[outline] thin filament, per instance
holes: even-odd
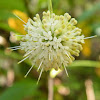
[[[66,51],[66,55],[67,55],[69,59],[71,59],[67,52]]]
[[[27,56],[27,57],[18,62],[18,64],[19,64],[28,58],[30,56]]]
[[[16,50],[20,49],[21,46],[14,46],[16,47],[10,47],[6,49]]]
[[[66,67],[64,66],[65,71],[67,76],[69,77]]]
[[[26,78],[29,73],[32,69],[34,65],[32,65],[32,66],[28,71],[24,77]]]
[[[42,67],[40,74],[38,78],[37,85],[41,77],[43,70],[43,69]]]
[[[37,72],[40,68],[43,62],[43,60],[42,60],[37,70]]]
[[[22,46],[17,46],[13,47],[9,47],[11,48],[15,48],[20,47]]]
[[[27,23],[21,19],[21,18],[14,13],[15,16],[25,24]]]
[[[29,52],[22,57],[25,57],[29,55],[29,54],[33,52],[33,50]]]
[[[83,38],[86,39],[97,37],[97,35],[95,35],[93,36]]]
[[[9,48],[12,50],[17,50],[21,48],[19,48]]]

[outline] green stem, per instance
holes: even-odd
[[[53,13],[52,4],[52,0],[48,0],[48,10],[51,12],[49,13]]]

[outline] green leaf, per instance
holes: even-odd
[[[0,0],[0,9],[4,9],[11,10],[15,9],[23,11],[25,10],[25,5],[24,0]]]
[[[83,21],[87,19],[91,19],[89,18],[94,15],[97,10],[100,10],[100,3],[95,4],[91,9],[90,9],[82,13],[82,15],[78,17],[78,21]]]
[[[73,62],[70,66],[71,67],[100,67],[100,62],[98,61],[85,60],[77,60]]]
[[[38,91],[37,88],[38,85],[35,83],[37,82],[30,79],[26,80],[24,80],[16,83],[11,87],[6,90],[6,91],[1,94],[0,99],[1,100],[22,100],[26,97],[32,96],[36,96],[34,95],[37,94]]]
[[[9,17],[15,17],[12,12],[8,11],[9,10],[0,9],[0,20],[8,20]]]
[[[14,31],[14,30],[10,28],[8,24],[4,23],[0,23],[0,29],[3,29],[7,31]]]

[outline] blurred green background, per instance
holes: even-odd
[[[14,13],[24,20],[26,23],[29,17],[31,18],[34,17],[36,13],[39,13],[41,17],[42,16],[42,12],[48,10],[48,4],[47,0],[0,0],[0,100],[52,100],[48,97],[50,91],[48,91],[48,87],[53,88],[53,100],[100,100],[100,1],[98,0],[52,0],[54,13],[59,15],[63,14],[67,12],[73,17],[74,17],[78,20],[78,24],[77,26],[82,29],[82,32],[86,37],[94,35],[98,35],[98,37],[91,39],[86,40],[84,45],[83,46],[83,51],[79,54],[81,55],[75,59],[77,60],[72,63],[67,69],[68,69],[69,77],[66,76],[65,71],[60,72],[55,75],[54,79],[49,78],[49,71],[43,73],[40,81],[38,85],[36,84],[39,74],[34,67],[26,79],[24,76],[31,66],[30,60],[27,60],[19,64],[16,63],[23,58],[23,56],[24,52],[20,50],[14,51],[8,49],[6,48],[18,45],[19,45],[19,42],[20,38],[16,38],[13,34],[26,34],[23,27],[23,23],[12,14]],[[53,86],[52,84],[53,81]]]

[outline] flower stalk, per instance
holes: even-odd
[[[48,10],[51,12],[49,13],[53,13],[52,2],[52,0],[48,0]]]
[[[54,80],[49,74],[48,83],[48,100],[53,100],[53,94],[54,96],[53,92]]]

